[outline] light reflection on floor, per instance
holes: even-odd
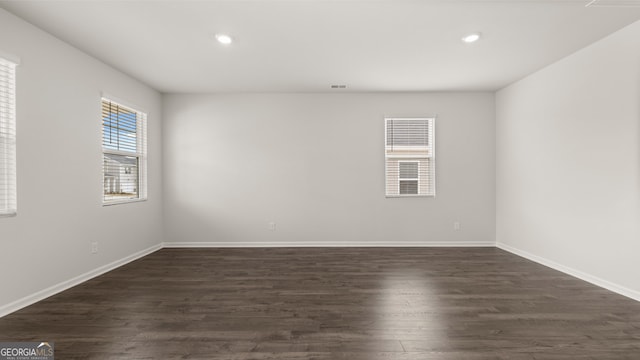
[[[384,337],[399,341],[404,351],[413,344],[419,343],[423,351],[431,351],[442,347],[446,341],[447,323],[443,315],[438,313],[435,309],[442,309],[438,295],[438,289],[435,284],[431,283],[423,273],[412,269],[398,270],[381,280],[381,288],[378,294],[379,306],[375,307],[376,311],[375,315]]]

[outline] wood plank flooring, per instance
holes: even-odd
[[[0,319],[0,341],[54,341],[57,359],[279,359],[354,360],[491,359],[528,360],[539,359],[640,359],[640,303],[494,248],[247,248],[241,249],[165,249]]]

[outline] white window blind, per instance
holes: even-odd
[[[15,215],[17,211],[16,168],[16,68],[16,64],[10,61],[0,58],[0,216],[8,216]]]
[[[146,174],[147,152],[146,125],[147,118],[146,114],[103,97],[102,102],[102,121],[103,139],[102,143],[103,153],[103,204],[110,204],[126,202],[136,200],[143,200],[147,198],[147,178]]]
[[[386,196],[391,197],[418,196],[435,196],[435,157],[434,134],[434,118],[386,118],[385,123],[385,164]]]

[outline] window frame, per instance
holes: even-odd
[[[102,206],[108,206],[131,203],[148,201],[147,164],[147,138],[148,112],[135,105],[132,105],[115,97],[103,93],[100,100],[100,139],[102,159]],[[108,102],[116,105],[136,113],[136,152],[120,150],[108,149],[104,148],[104,120],[102,111],[104,102]],[[104,164],[105,154],[120,156],[132,157],[136,159],[137,178],[136,185],[136,189],[137,197],[126,197],[108,200],[105,199],[105,166]]]
[[[7,184],[6,193],[2,196],[6,196],[5,203],[0,209],[0,218],[13,217],[17,216],[18,210],[17,175],[17,69],[20,63],[20,59],[4,53],[0,53],[0,62],[9,69],[7,76],[14,86],[7,93],[6,103],[10,106],[6,112],[9,116],[5,117],[0,117],[0,127],[5,128],[5,139],[3,143],[9,150],[4,153],[4,157],[0,158],[0,162],[8,161],[1,164],[6,170],[4,182]],[[8,200],[13,198],[13,201]]]
[[[427,117],[384,117],[384,147],[385,157],[384,155],[385,169],[384,175],[385,181],[385,187],[384,192],[386,198],[406,198],[415,197],[436,198],[436,135],[436,116],[431,116]],[[387,150],[389,145],[387,144],[388,136],[388,120],[426,120],[431,131],[428,138],[431,143],[427,147],[430,151],[427,156],[415,155],[408,154],[401,156],[388,155]],[[400,194],[400,179],[399,166],[400,162],[413,162],[418,162],[418,194]],[[398,187],[398,194],[389,194],[389,170],[388,165],[389,159],[397,159],[398,169]],[[420,193],[420,183],[421,185],[420,169],[423,164],[429,167],[427,170],[430,182],[429,193]],[[420,148],[419,146],[415,146],[405,145],[407,150]],[[414,179],[403,179],[406,180],[416,180]],[[429,160],[424,162],[420,160]]]

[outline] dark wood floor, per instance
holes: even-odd
[[[494,248],[260,248],[256,249],[165,249],[29,307],[0,319],[0,341],[55,341],[56,359],[310,359],[327,360],[344,359],[369,360],[392,359],[510,359],[640,359],[640,303],[634,301]]]

